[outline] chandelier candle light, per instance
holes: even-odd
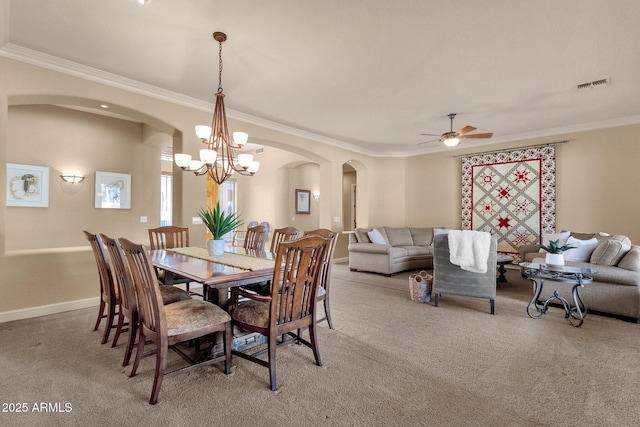
[[[236,150],[241,150],[248,140],[248,134],[243,132],[233,132],[233,142],[229,138],[229,133],[224,103],[224,95],[221,83],[222,67],[222,44],[227,38],[226,34],[219,32],[214,32],[213,37],[219,44],[219,81],[211,126],[200,125],[195,127],[196,136],[208,147],[200,150],[200,160],[192,160],[191,155],[182,153],[175,154],[174,158],[177,165],[184,171],[194,172],[197,176],[207,174],[219,185],[229,178],[233,173],[237,172],[242,175],[252,176],[258,171],[259,162],[253,160],[253,155],[246,153],[236,153]]]

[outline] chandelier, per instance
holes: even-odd
[[[253,155],[246,153],[237,153],[246,143],[248,139],[248,134],[243,132],[233,132],[233,141],[230,140],[224,103],[224,95],[221,83],[222,69],[222,44],[227,38],[226,34],[219,32],[214,32],[213,37],[219,44],[219,72],[218,76],[219,84],[215,95],[216,99],[211,126],[199,125],[195,127],[196,135],[207,147],[200,150],[200,160],[193,160],[191,155],[182,153],[174,154],[175,163],[184,171],[194,172],[197,176],[208,174],[217,184],[221,184],[236,172],[242,175],[254,176],[259,167],[259,162],[253,160]]]

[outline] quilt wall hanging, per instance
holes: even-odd
[[[555,199],[555,145],[534,147],[462,157],[462,229],[482,231],[489,232],[498,237],[498,252],[515,255],[517,263],[518,247],[523,245],[539,243],[542,233],[554,232],[556,211]]]

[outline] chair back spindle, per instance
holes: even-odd
[[[281,242],[293,240],[299,238],[301,234],[297,228],[293,227],[283,227],[285,228],[274,229],[273,235],[271,243],[270,252],[277,253],[278,247]]]
[[[318,301],[324,301],[325,316],[317,320],[318,324],[326,320],[330,329],[333,329],[333,325],[330,308],[330,283],[332,267],[333,263],[332,262],[339,234],[327,229],[317,229],[315,230],[305,231],[303,236],[316,235],[329,239],[329,244],[326,251],[319,277]]]
[[[268,228],[262,225],[259,225],[248,229],[245,237],[244,244],[244,248],[259,251],[264,251],[265,246],[268,234]]]
[[[189,229],[185,227],[171,226],[161,226],[163,227],[153,228],[148,230],[151,250],[160,249],[169,249],[189,246]]]

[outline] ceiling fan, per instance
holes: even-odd
[[[455,132],[453,130],[453,120],[457,113],[450,113],[448,116],[451,122],[451,130],[440,135],[422,133],[419,135],[435,136],[439,136],[439,139],[421,142],[417,145],[438,141],[442,142],[448,147],[453,147],[459,144],[462,139],[481,138],[488,138],[492,137],[493,133],[471,134],[468,133],[477,129],[472,126],[467,126]]]

